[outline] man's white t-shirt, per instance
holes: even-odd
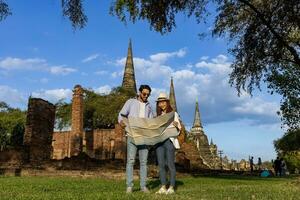
[[[141,118],[145,118],[145,110],[146,104],[142,102],[139,101],[139,117]]]

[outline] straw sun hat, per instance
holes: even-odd
[[[162,92],[161,92],[158,97],[156,101],[156,102],[163,101],[169,101],[169,99],[166,93]]]

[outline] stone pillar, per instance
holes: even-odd
[[[83,134],[83,90],[81,86],[77,84],[74,88],[73,92],[72,107],[72,117],[71,132],[69,140],[69,146],[68,157],[75,156],[79,154],[82,150]]]
[[[36,98],[30,98],[28,103],[28,107],[26,123],[25,129],[24,140],[24,145],[27,151],[28,155],[28,160],[26,160],[31,162],[29,163],[39,164],[43,161],[51,159],[52,147],[52,138],[54,126],[55,116],[55,106],[52,104],[42,99]]]

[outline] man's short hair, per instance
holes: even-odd
[[[140,85],[139,90],[141,93],[143,90],[144,89],[150,90],[149,91],[151,94],[151,89],[149,85]]]

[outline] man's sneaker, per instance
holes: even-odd
[[[161,187],[156,193],[157,194],[166,194],[167,192],[167,191],[165,187]]]
[[[167,191],[166,190],[166,194],[174,194],[175,192],[173,187],[169,187]]]
[[[127,187],[126,192],[127,194],[132,193],[132,187]]]
[[[144,187],[140,190],[145,193],[150,193],[149,189],[146,187]]]

